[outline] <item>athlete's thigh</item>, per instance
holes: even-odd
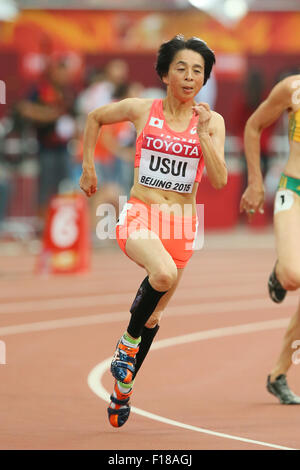
[[[130,234],[126,242],[126,254],[138,264],[146,269],[148,273],[152,273],[155,271],[162,269],[167,269],[174,270],[176,266],[171,256],[164,247],[161,241],[157,235],[147,229],[141,229]]]
[[[299,247],[300,237],[300,198],[295,192],[284,190],[279,190],[276,194],[274,216],[274,227],[275,233],[277,254],[279,262],[290,267],[296,266],[299,270],[300,263],[300,251]]]

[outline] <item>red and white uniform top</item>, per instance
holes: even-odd
[[[169,128],[166,122],[163,112],[163,103],[161,99],[155,99],[152,104],[147,122],[141,133],[138,137],[136,143],[135,168],[139,166],[139,183],[150,188],[156,188],[184,193],[191,193],[193,188],[194,182],[200,182],[201,180],[204,168],[204,160],[197,131],[198,116],[194,113],[190,121],[188,128],[183,132],[177,132]]]

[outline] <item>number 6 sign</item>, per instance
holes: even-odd
[[[52,223],[50,228],[51,232],[50,235],[51,239],[56,246],[61,248],[65,248],[69,247],[75,243],[79,235],[79,228],[77,222],[78,212],[74,206],[67,205],[59,207],[53,217]]]
[[[51,273],[68,273],[83,272],[89,269],[90,261],[90,251],[88,213],[88,209],[86,199],[80,194],[67,195],[57,196],[51,199],[47,216],[43,239],[42,250],[39,256],[38,265],[38,272]]]

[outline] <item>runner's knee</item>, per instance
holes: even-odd
[[[299,267],[289,266],[285,266],[281,268],[280,273],[281,283],[283,287],[287,290],[295,290],[300,287],[300,265]]]
[[[161,267],[149,275],[149,281],[153,288],[159,291],[168,291],[175,283],[177,279],[177,269],[175,263],[173,268],[173,266],[163,267]]]

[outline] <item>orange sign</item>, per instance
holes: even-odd
[[[38,262],[38,273],[73,273],[84,272],[88,270],[90,266],[90,248],[88,218],[88,210],[85,196],[78,194],[68,195],[56,196],[51,200],[47,216],[42,247]]]

